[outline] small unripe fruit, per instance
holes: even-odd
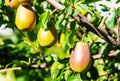
[[[28,5],[20,5],[18,8],[16,15],[16,17],[15,22],[18,29],[21,30],[28,31],[33,29],[35,25],[36,21],[36,17],[34,12],[32,8]]]
[[[81,42],[77,42],[77,43],[74,49],[72,50],[70,58],[70,66],[73,71],[77,72],[81,72],[81,73],[87,70],[88,70],[89,67],[91,62],[91,57],[88,45],[85,43]]]

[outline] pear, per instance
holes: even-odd
[[[16,25],[19,30],[29,31],[33,29],[35,26],[36,22],[36,18],[35,14],[33,10],[30,6],[26,4],[27,5],[23,5],[21,4],[18,8],[16,15],[15,21]]]
[[[77,42],[77,43],[71,53],[70,58],[70,66],[73,71],[77,72],[81,72],[82,73],[88,70],[91,64],[91,57],[88,45],[85,43],[81,42]]]
[[[39,32],[38,30],[37,38],[39,43],[41,47],[50,47],[56,44],[58,36],[57,31],[55,27],[55,25],[53,21],[54,20],[51,20],[47,23],[49,23],[46,28],[44,27],[40,27]]]
[[[50,47],[54,45],[57,41],[57,29],[56,31],[55,27],[48,27],[50,28],[46,30],[41,27],[39,30],[37,37],[38,41],[40,45],[40,46],[45,47]]]

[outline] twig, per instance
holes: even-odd
[[[84,39],[86,34],[85,32],[82,36],[82,40],[80,41],[84,42]]]
[[[110,57],[114,57],[117,56],[118,52],[116,51],[112,51],[114,50],[110,51],[111,52],[107,55]],[[93,59],[99,59],[103,57],[104,57],[104,55],[100,53],[99,54],[93,55],[92,54]]]
[[[28,69],[43,69],[49,66],[46,65],[48,64],[41,64],[39,65],[36,64],[28,66]],[[8,71],[21,70],[22,70],[22,67],[17,67],[13,68],[8,68],[0,69],[0,73],[1,71],[2,73]]]
[[[46,65],[48,64],[43,64],[39,65],[35,64],[34,65],[30,65],[29,68],[30,69],[43,69],[47,67],[50,68]]]
[[[4,72],[14,70],[22,70],[22,68],[20,67],[14,67],[16,68],[12,68],[0,69],[0,72]]]
[[[34,50],[37,52],[35,53],[40,53],[39,49],[32,43],[28,37],[24,37],[24,38],[31,47],[35,49]]]
[[[92,55],[92,58],[95,59],[99,59],[103,57],[103,55],[101,54],[95,54],[97,55]]]
[[[87,18],[80,14],[76,15],[78,16],[74,16],[74,18],[79,24],[80,25],[84,26],[90,31],[91,31],[99,36],[103,39],[104,39],[104,38],[93,25],[90,23],[89,22]]]
[[[118,45],[120,45],[120,17],[118,17],[117,20],[118,28],[117,26],[118,30]]]

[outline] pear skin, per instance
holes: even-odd
[[[35,26],[36,22],[36,17],[34,12],[32,8],[28,5],[23,5],[21,4],[18,8],[16,15],[15,21],[16,25],[19,30],[28,31],[32,30]]]
[[[57,32],[55,28],[52,28],[51,30],[51,28],[47,30],[42,29],[42,27],[41,27],[38,33],[37,38],[40,45],[40,46],[45,47],[50,47],[54,45],[57,41]]]
[[[70,66],[73,71],[77,72],[81,72],[81,73],[85,71],[86,69],[87,71],[91,63],[91,57],[88,45],[85,43],[81,42],[77,42],[76,46],[75,47],[72,51],[70,57]]]

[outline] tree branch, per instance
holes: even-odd
[[[35,65],[31,65],[30,64],[29,69],[43,69],[47,67],[50,68],[46,65],[48,64],[43,64],[37,65],[39,64],[33,64]]]
[[[76,15],[78,16],[74,16],[74,18],[78,23],[86,28],[88,28],[86,29],[94,33],[104,40],[108,42],[113,45],[118,46],[117,41],[115,41],[115,39],[108,34],[106,30],[101,27],[95,28],[97,27],[95,27],[90,23],[86,17],[80,14]]]
[[[118,30],[118,45],[120,45],[120,17],[118,17],[117,20],[118,28],[117,26]]]
[[[16,70],[22,70],[22,68],[20,67],[14,67],[16,68],[12,68],[0,69],[0,73],[1,71],[2,73],[7,71]]]
[[[108,55],[109,57],[113,57],[117,56],[118,52],[113,50],[111,50]],[[104,55],[100,53],[99,54],[93,55],[92,56],[93,59],[99,59],[103,57],[104,57]]]
[[[46,65],[48,64],[43,64],[37,65],[39,64],[36,64],[28,66],[28,69],[43,69],[47,67],[50,68]],[[0,69],[0,73],[2,73],[8,71],[9,71],[22,70],[22,67],[17,67],[13,68],[8,68]]]

